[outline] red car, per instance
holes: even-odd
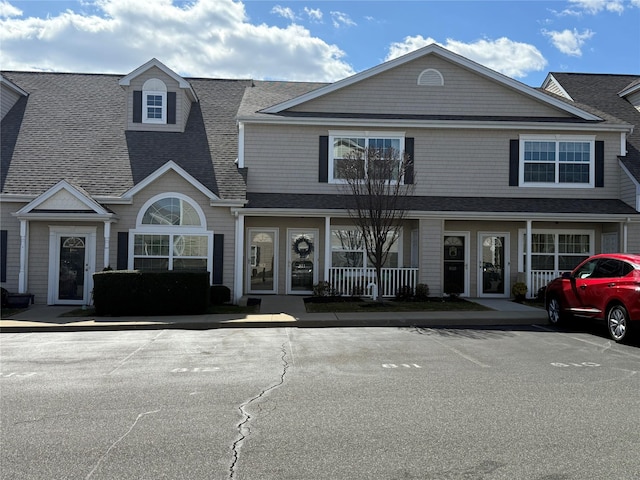
[[[550,282],[545,291],[545,303],[550,323],[557,324],[568,316],[583,317],[605,320],[609,334],[614,341],[621,342],[629,338],[630,332],[640,324],[640,255],[630,254],[599,254],[586,259],[572,271]]]

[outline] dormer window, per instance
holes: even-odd
[[[143,87],[143,109],[142,122],[146,123],[167,124],[167,89],[165,84],[161,80],[153,78],[146,81]]]

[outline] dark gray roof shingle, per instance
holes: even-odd
[[[25,194],[40,194],[63,178],[81,187],[94,196],[120,196],[171,159],[221,198],[242,199],[245,194],[245,181],[234,163],[237,156],[237,131],[235,116],[246,87],[250,85],[249,80],[221,80],[189,79],[201,102],[193,104],[184,133],[126,131],[126,93],[117,83],[122,76],[111,75],[17,72],[2,72],[5,77],[28,92],[30,97],[20,99],[2,121],[2,159],[0,185],[2,193]]]
[[[621,157],[622,162],[634,177],[640,182],[640,112],[627,99],[620,97],[618,93],[640,81],[640,75],[594,74],[553,72],[551,74],[570,96],[577,102],[592,106],[599,110],[607,113],[635,126],[633,133],[627,137],[627,146],[628,152],[626,157]]]
[[[639,215],[636,210],[620,200],[616,199],[581,199],[491,197],[415,196],[407,199],[409,204],[407,209],[426,213],[445,212],[469,213],[486,212],[510,213],[577,214],[618,215]],[[249,201],[247,208],[276,209],[292,209],[296,210],[315,209],[344,210],[353,199],[348,195],[254,193],[248,192],[247,197]]]

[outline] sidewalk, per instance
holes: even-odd
[[[124,317],[60,317],[64,313],[77,309],[76,307],[33,305],[28,309],[9,318],[0,320],[0,332],[58,331],[152,329],[165,329],[169,328],[188,329],[279,327],[317,328],[322,327],[429,326],[496,326],[546,324],[547,318],[544,310],[500,299],[468,299],[493,309],[489,311],[457,311],[330,313],[306,313],[302,298],[289,296],[262,296],[260,314],[239,315],[215,314],[182,316]]]

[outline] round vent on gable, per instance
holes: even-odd
[[[442,75],[438,70],[432,69],[427,69],[422,71],[417,80],[417,84],[423,86],[444,86],[444,79]]]

